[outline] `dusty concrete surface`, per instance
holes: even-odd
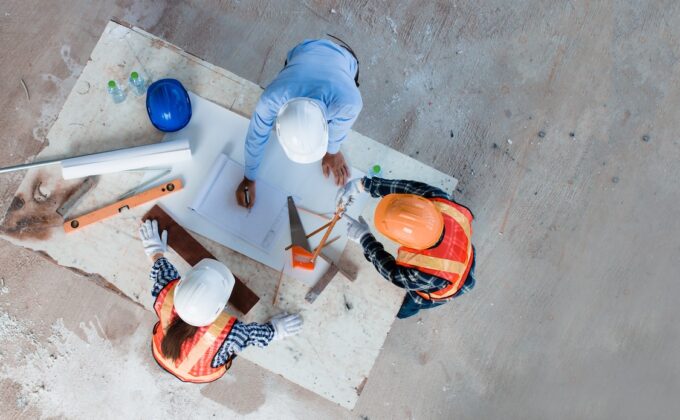
[[[417,418],[674,418],[680,407],[680,335],[676,300],[680,292],[677,273],[680,250],[678,213],[680,164],[680,122],[676,111],[680,98],[680,5],[676,2],[501,1],[415,2],[362,1],[308,2],[135,2],[73,1],[48,4],[10,0],[0,5],[0,91],[1,164],[15,164],[35,154],[109,16],[119,16],[222,67],[266,86],[282,65],[284,52],[301,39],[333,33],[348,41],[360,56],[364,109],[354,129],[459,178],[459,200],[471,206],[477,218],[474,237],[478,255],[477,290],[456,302],[395,325],[354,412],[339,412],[306,396],[300,399],[329,417]],[[41,265],[43,272],[31,267],[37,260],[3,243],[0,266],[12,282],[32,284],[37,295],[63,303],[63,313],[53,309],[43,316],[67,319],[68,307],[83,315],[88,302],[52,293],[40,283],[62,281],[63,270]],[[49,393],[37,392],[44,399],[22,400],[21,383],[4,379],[1,406],[32,416],[45,415]],[[277,387],[264,380],[243,398],[247,407],[266,410],[287,400],[261,397]],[[1,176],[0,191],[5,209],[20,177]],[[114,354],[134,354],[141,365],[149,359],[143,351],[112,342]],[[92,313],[57,330],[64,334],[84,334],[77,323],[92,321]],[[1,295],[2,309],[22,301],[13,288]],[[118,297],[103,290],[90,293],[109,307]],[[25,308],[11,313],[16,322],[34,320]],[[6,365],[16,375],[35,372],[17,363]],[[110,380],[101,386],[114,395],[122,383]],[[91,417],[96,409],[85,406],[72,417]],[[133,305],[117,299],[121,311],[136,311]],[[23,78],[30,92],[29,102],[19,80]]]
[[[182,384],[164,371],[156,364],[150,352],[150,329],[156,321],[153,314],[123,297],[119,296],[64,268],[57,268],[46,258],[1,241],[0,251],[4,257],[13,261],[12,265],[3,265],[0,312],[0,403],[2,418],[37,417],[91,418],[95,415],[110,418],[197,418],[242,416],[248,418],[314,418],[313,413],[322,413],[327,417],[343,417],[345,410],[243,359],[238,359],[228,377],[204,387]]]

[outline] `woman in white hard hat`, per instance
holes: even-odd
[[[153,328],[152,352],[159,365],[182,381],[196,383],[211,382],[221,377],[229,368],[237,353],[250,345],[265,347],[272,341],[299,333],[302,326],[302,319],[299,314],[292,315],[284,314],[278,315],[265,324],[254,323],[244,324],[224,310],[235,283],[234,276],[224,264],[212,259],[203,259],[181,279],[176,269],[163,255],[167,250],[167,230],[159,234],[157,221],[148,220],[140,227],[139,232],[145,252],[154,262],[150,276],[154,283],[152,294],[155,298],[154,309],[160,321]]]

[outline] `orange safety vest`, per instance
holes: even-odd
[[[430,200],[442,213],[444,221],[444,236],[439,245],[434,248],[422,250],[417,250],[405,247],[399,247],[396,263],[402,266],[415,268],[420,271],[437,276],[449,281],[449,285],[437,291],[431,293],[416,291],[421,297],[430,300],[443,300],[455,295],[462,286],[467,277],[473,261],[473,253],[471,240],[473,215],[467,208],[454,202],[439,198],[431,198]]]
[[[211,325],[200,327],[194,336],[183,343],[179,360],[166,359],[161,350],[161,343],[170,324],[177,315],[174,306],[174,291],[179,280],[173,280],[161,290],[154,304],[154,309],[160,321],[153,328],[152,349],[153,355],[160,366],[184,382],[200,383],[211,382],[218,379],[225,374],[231,365],[231,358],[226,364],[216,368],[211,367],[211,362],[231,330],[237,318],[223,311]]]

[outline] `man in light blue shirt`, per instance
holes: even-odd
[[[358,86],[358,62],[351,50],[328,40],[306,40],[288,52],[285,66],[274,80],[262,93],[251,119],[245,142],[245,177],[236,190],[237,201],[244,207],[252,207],[255,201],[255,182],[266,144],[275,125],[281,145],[289,158],[295,162],[306,163],[321,160],[323,173],[327,177],[332,173],[338,185],[344,185],[351,172],[339,148],[362,109],[362,101]]]

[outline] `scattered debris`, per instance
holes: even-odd
[[[575,132],[570,132],[569,135],[570,137],[574,138],[575,136]]]
[[[344,299],[344,302],[345,306],[348,311],[353,309],[353,304],[350,302],[349,301],[346,295],[343,295]]]
[[[85,81],[83,81],[83,82],[85,89],[83,89],[79,88],[77,91],[78,94],[83,95],[88,93],[90,89],[91,86],[89,82]]]
[[[34,192],[33,197],[35,201],[41,203],[46,201],[50,196],[51,191],[45,186],[41,183],[43,182],[38,182],[38,183],[34,189]]]
[[[507,143],[511,145],[512,145],[512,140],[511,139],[507,139]]]
[[[22,79],[20,79],[21,83],[25,93],[27,100],[30,101],[30,96],[29,91],[25,82],[22,77]]]
[[[8,210],[15,211],[19,210],[24,207],[25,201],[19,196],[15,196],[12,201]]]
[[[453,130],[450,130],[450,137],[453,138],[454,137],[454,133]]]
[[[36,344],[37,340],[35,335],[28,325],[11,315],[1,310],[0,315],[0,342],[6,343],[19,340],[28,340],[28,343]],[[0,375],[0,379],[4,379]]]
[[[646,134],[642,136],[642,140],[645,142],[649,142],[650,140],[650,136]]]
[[[494,142],[492,145],[492,148],[497,149],[499,147],[497,143]]]
[[[544,138],[546,134],[544,131],[540,131],[539,130],[538,135],[540,138]]]
[[[336,14],[337,12],[336,10],[332,8],[330,11],[331,14]]]
[[[611,180],[613,184],[614,182],[615,184],[619,182],[619,180],[620,180],[618,176],[614,176],[614,178],[613,176]]]
[[[462,54],[463,52],[463,50],[457,50],[456,53],[458,55]]]

